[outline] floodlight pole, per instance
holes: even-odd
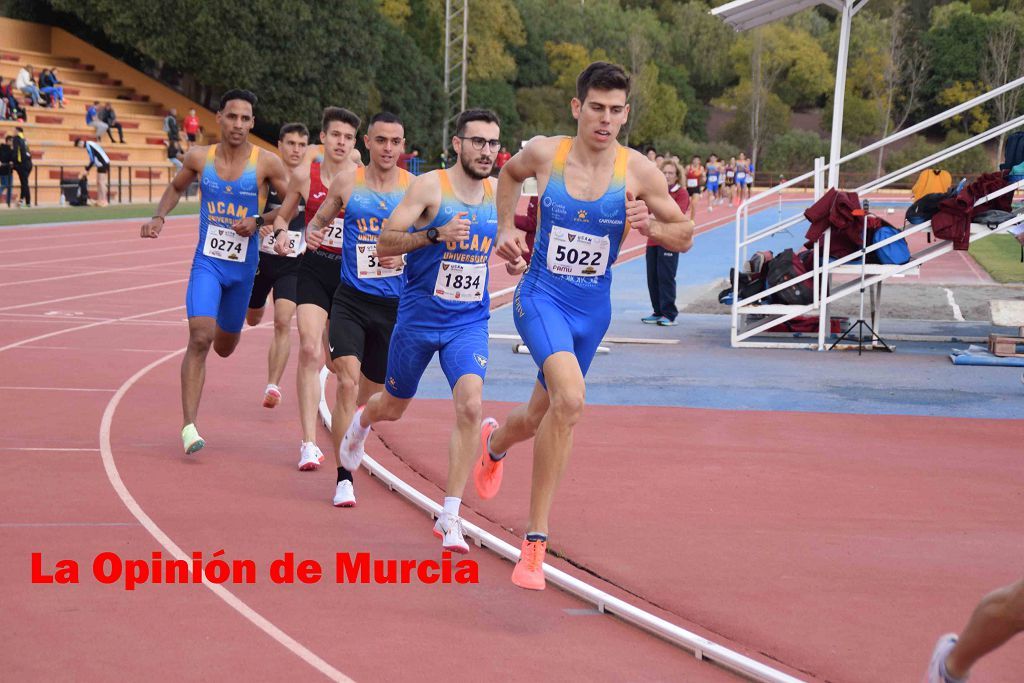
[[[842,155],[841,150],[848,58],[852,17],[855,12],[853,6],[855,0],[842,0],[843,5],[841,13],[840,39],[838,48],[835,89],[833,100],[834,104],[828,181],[828,188],[837,188],[839,181],[839,169],[838,162]]]

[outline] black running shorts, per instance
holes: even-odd
[[[340,282],[341,262],[341,255],[317,250],[305,252],[302,257],[298,272],[297,297],[297,305],[312,304],[320,307],[330,314],[334,294]]]
[[[362,374],[372,382],[383,384],[386,378],[388,351],[397,315],[398,299],[381,297],[368,294],[341,283],[334,294],[329,329],[329,349],[332,360],[345,356],[354,356],[360,360]]]
[[[259,262],[253,285],[248,308],[254,309],[263,308],[272,289],[275,302],[279,299],[295,302],[297,295],[297,286],[299,265],[302,257],[290,257],[268,254],[261,252],[259,256]]]

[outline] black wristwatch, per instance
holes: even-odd
[[[437,228],[429,228],[426,232],[426,236],[429,241],[434,244],[438,244],[440,240],[439,239],[439,232]]]
[[[255,217],[256,231],[260,230],[264,226],[265,222],[264,218],[261,214],[257,214]]]

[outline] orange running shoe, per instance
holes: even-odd
[[[491,499],[498,493],[502,480],[504,459],[495,462],[489,455],[488,443],[490,436],[498,427],[497,420],[489,417],[484,419],[481,425],[481,450],[480,455],[474,466],[473,473],[473,478],[476,490],[481,499]]]
[[[545,579],[543,571],[543,564],[546,553],[547,541],[530,541],[524,539],[522,546],[520,559],[515,566],[512,576],[512,582],[521,588],[533,590],[545,590]]]
[[[262,405],[266,408],[273,408],[280,403],[282,396],[281,392],[278,386],[273,384],[268,384],[266,388]]]

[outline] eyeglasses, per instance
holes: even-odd
[[[488,140],[481,137],[472,137],[456,136],[463,140],[468,140],[476,151],[484,150],[485,144],[493,153],[500,149],[501,144],[500,140],[494,139]]]

